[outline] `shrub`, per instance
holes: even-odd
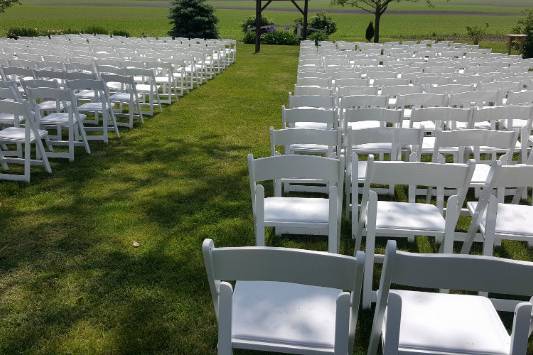
[[[299,43],[298,39],[293,33],[285,31],[275,31],[273,32],[266,33],[261,36],[261,41],[266,44],[283,45],[295,45]]]
[[[109,31],[103,27],[99,26],[90,26],[86,28],[81,30],[80,33],[91,34],[98,34],[105,35],[109,34]]]
[[[373,22],[371,21],[368,26],[365,33],[365,37],[368,42],[370,42],[374,36],[375,32],[373,25]]]
[[[247,31],[249,32],[246,32],[243,39],[243,43],[248,44],[254,44],[255,42],[256,35],[255,32],[251,31]]]
[[[523,14],[524,18],[520,19],[517,23],[517,24],[512,30],[513,33],[520,34],[528,34],[529,30],[533,29],[533,9],[528,9],[530,10],[524,10],[522,14]]]
[[[248,33],[250,28],[256,29],[255,28],[255,17],[248,17],[241,25],[242,32],[246,34]],[[265,17],[261,17],[261,26],[266,26],[275,24],[269,19],[270,18]]]
[[[312,34],[316,32],[320,32],[328,36],[336,32],[337,26],[335,22],[332,17],[328,16],[326,12],[321,12],[312,17],[308,23],[308,34],[310,38]],[[296,26],[303,26],[303,19],[299,18],[295,20]]]
[[[114,30],[110,33],[114,36],[125,37],[130,37],[130,33],[124,30]]]
[[[328,36],[336,32],[337,28],[335,21],[329,16],[325,12],[321,12],[311,19],[309,23],[311,33],[315,32],[319,32],[319,31],[324,33]]]
[[[471,39],[474,45],[478,45],[483,38],[485,37],[486,33],[486,29],[483,28],[478,26],[467,26],[466,29],[468,37]],[[488,23],[487,22],[486,27],[487,28],[488,27]]]
[[[528,32],[527,37],[523,46],[522,51],[522,55],[524,59],[531,58],[533,58],[533,28],[531,28]]]
[[[6,36],[9,38],[16,39],[20,37],[34,37],[39,36],[39,32],[38,30],[34,28],[20,27],[13,27],[8,30]]]
[[[172,29],[169,31],[169,35],[173,37],[204,38],[218,38],[218,31],[216,25],[218,23],[218,19],[214,13],[214,8],[204,0],[174,0],[173,5],[170,11],[169,19],[171,20]]]
[[[315,31],[309,35],[309,37],[310,39],[315,41],[315,44],[319,44],[317,43],[321,41],[326,41],[328,38],[328,36],[326,32],[322,31]]]

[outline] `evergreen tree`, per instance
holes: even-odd
[[[374,31],[373,22],[371,21],[368,26],[366,30],[365,37],[368,42],[370,42],[374,36]]]
[[[172,28],[169,32],[169,35],[175,37],[200,38],[218,38],[218,31],[216,26],[218,20],[214,13],[214,8],[205,1],[207,0],[174,0],[170,12],[169,19],[171,20]]]

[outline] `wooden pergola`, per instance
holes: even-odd
[[[303,39],[307,39],[308,15],[308,6],[309,0],[266,0],[264,4],[262,0],[256,0],[256,30],[255,53],[261,52],[260,51],[261,22],[262,12],[274,1],[290,1],[299,11],[303,16],[303,24],[302,35]],[[303,1],[304,3],[303,9],[296,1]]]

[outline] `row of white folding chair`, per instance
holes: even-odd
[[[353,350],[363,274],[363,266],[368,256],[359,251],[352,257],[312,251],[269,247],[215,248],[213,240],[205,239],[202,246],[203,257],[218,327],[218,355],[229,355],[237,348],[279,352],[312,352],[318,354],[351,354]],[[533,290],[529,281],[533,276],[533,263],[521,262],[485,256],[415,254],[397,251],[396,241],[388,241],[386,249],[376,308],[374,315],[368,353],[376,355],[381,340],[384,354],[407,353],[421,349],[433,353],[492,353],[516,355],[526,354],[530,333],[532,302],[514,302],[513,332],[509,335],[497,312],[503,309],[483,296],[439,293],[419,289],[450,289],[473,292],[490,292],[517,297],[531,297]],[[391,289],[392,285],[408,288],[412,290]],[[369,210],[376,209],[375,204],[370,204]]]

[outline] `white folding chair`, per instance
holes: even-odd
[[[50,146],[68,146],[68,152],[61,152],[51,151],[46,153],[49,158],[66,158],[74,162],[75,146],[83,146],[87,153],[91,153],[83,122],[86,117],[78,112],[77,101],[72,92],[68,89],[39,87],[35,88],[30,87],[26,89],[28,97],[34,109],[35,115],[35,123],[37,127],[42,128],[48,132]],[[54,108],[48,107],[44,109],[40,106],[40,102],[54,102]],[[63,129],[67,129],[68,138],[64,140],[63,133]],[[54,136],[49,132],[54,131]]]
[[[256,159],[250,154],[248,160],[250,187],[255,225],[256,243],[259,247],[265,245],[265,238],[264,231],[266,227],[274,227],[277,235],[284,234],[328,235],[328,252],[337,253],[339,245],[342,204],[344,165],[342,160],[308,155],[285,155]],[[289,197],[283,196],[282,185],[283,179],[290,179],[316,181],[323,181],[328,187],[328,198],[312,197]],[[257,182],[273,181],[274,187],[274,196],[265,198],[264,187]]]
[[[499,161],[492,163],[487,180],[484,185],[478,202],[467,202],[468,213],[473,217],[468,233],[468,238],[464,243],[462,251],[468,253],[479,229],[483,243],[483,255],[493,255],[494,245],[499,245],[502,240],[515,240],[527,242],[528,246],[533,247],[533,233],[531,216],[533,212],[533,207],[519,204],[522,193],[533,180],[533,165],[529,164],[504,165]],[[505,203],[504,199],[510,189],[515,192],[512,203]]]
[[[136,118],[142,123],[144,122],[142,108],[141,110],[139,96],[137,92],[135,79],[131,76],[127,76],[114,74],[101,74],[101,79],[105,82],[107,87],[112,84],[120,84],[120,89],[112,94],[108,93],[109,100],[111,104],[119,104],[119,109],[115,111],[115,116],[117,119],[117,126],[127,127],[131,129],[133,128],[134,120]],[[122,114],[124,105],[127,105],[127,110],[128,122],[120,122],[118,119]]]
[[[0,130],[0,166],[5,170],[9,169],[8,163],[24,164],[24,169],[23,174],[7,173],[0,174],[0,179],[6,180],[30,182],[31,169],[31,165],[42,165],[48,173],[52,172],[42,140],[47,139],[47,132],[38,129],[34,121],[34,114],[29,106],[26,102],[15,102],[2,100],[0,103],[0,113],[4,115],[9,115],[13,117],[13,125]],[[16,146],[16,150],[12,153],[6,149],[12,145]],[[32,158],[32,144],[35,144],[35,159]]]
[[[379,127],[377,128],[372,128],[353,130],[349,128],[345,134],[345,153],[346,165],[345,188],[345,214],[348,219],[351,211],[357,222],[358,210],[357,206],[359,199],[359,184],[363,184],[366,179],[367,161],[359,159],[360,154],[388,154],[390,160],[401,160],[402,152],[406,147],[411,153],[409,160],[414,161],[418,160],[423,137],[423,131],[419,129],[386,127]],[[386,192],[391,193],[391,188],[387,188]],[[356,193],[352,197],[352,190]]]
[[[120,135],[116,121],[115,115],[108,97],[106,87],[104,82],[100,80],[78,79],[76,80],[67,80],[66,87],[70,89],[75,93],[84,93],[86,94],[78,99],[92,98],[89,102],[81,103],[78,107],[78,112],[86,114],[93,114],[92,120],[87,119],[83,122],[90,126],[84,128],[89,132],[100,132],[100,135],[88,135],[88,140],[101,140],[107,143],[109,139],[109,129],[113,130],[118,138]],[[100,122],[100,114],[102,117],[102,122]],[[92,91],[92,94],[87,93]]]
[[[498,313],[501,309],[488,298],[477,295],[437,293],[431,290],[423,291],[391,289],[392,285],[421,289],[449,289],[465,291],[482,291],[513,296],[530,297],[533,293],[533,263],[508,260],[484,256],[419,254],[396,251],[396,243],[390,240],[387,245],[368,351],[369,355],[376,355],[381,340],[383,354],[450,354],[465,355],[480,354],[523,355],[527,354],[532,314],[533,297],[527,302],[514,302],[514,306],[506,311],[515,312],[510,336]]]
[[[353,257],[314,251],[265,247],[215,248],[213,241],[207,238],[202,245],[203,257],[218,327],[218,342],[217,351],[219,355],[231,355],[236,348],[274,352],[316,354],[351,354],[353,349],[360,297],[364,259],[364,253],[359,252]],[[235,281],[235,286],[228,282]]]
[[[368,308],[375,299],[375,294],[372,289],[375,243],[376,238],[381,237],[395,238],[399,237],[410,238],[417,235],[421,235],[435,238],[436,242],[441,243],[440,250],[448,253],[452,252],[455,235],[455,229],[474,169],[473,161],[468,164],[444,164],[413,162],[383,161],[373,161],[373,157],[369,157],[358,224],[356,216],[353,217],[356,241],[355,248],[359,250],[363,235],[366,235],[366,252],[365,279],[363,289],[363,307]],[[408,202],[378,201],[378,196],[376,192],[371,190],[373,184],[384,185],[401,185],[408,186]],[[428,193],[426,203],[416,202],[417,186],[432,187],[436,188],[436,206],[430,203],[430,197]],[[447,188],[457,189],[457,194],[448,198],[446,208],[444,206],[444,191]],[[354,196],[356,191],[351,191]]]
[[[505,163],[511,163],[517,139],[517,133],[513,131],[501,131],[470,129],[466,130],[444,131],[437,131],[432,161],[442,163],[446,162],[445,154],[449,154],[450,148],[453,153],[455,163],[463,163],[466,156],[472,154],[473,158],[476,163],[474,172],[469,186],[479,189],[485,184],[489,175],[490,164],[497,159]],[[490,159],[484,159],[483,155],[488,155]],[[498,158],[499,152],[503,154]],[[445,152],[440,150],[445,148]]]

